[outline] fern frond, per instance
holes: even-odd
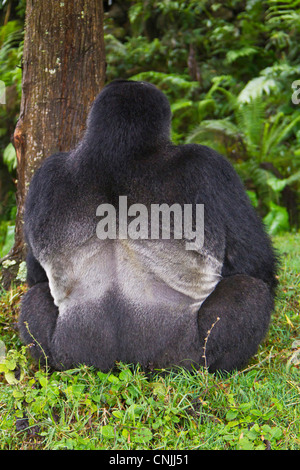
[[[220,119],[218,120],[205,120],[192,131],[188,136],[186,140],[187,143],[202,143],[209,140],[212,141],[217,138],[221,138],[225,136],[233,138],[234,140],[238,140],[242,138],[242,135],[239,128],[228,119]]]
[[[292,130],[300,120],[300,116],[298,116],[291,121],[288,117],[284,117],[284,113],[280,112],[275,116],[273,123],[266,123],[265,126],[264,133],[262,141],[262,157],[266,160],[269,154],[271,154],[273,149],[278,149],[278,146],[286,140]]]
[[[249,81],[240,93],[237,98],[238,102],[242,104],[245,103],[250,103],[251,100],[261,97],[263,93],[270,94],[271,90],[279,86],[273,78],[269,78],[265,76],[259,76]]]
[[[171,111],[173,115],[176,111],[186,108],[191,107],[193,104],[194,103],[190,100],[182,99],[183,100],[178,100],[171,104]]]
[[[156,84],[161,88],[163,88],[166,86],[176,91],[179,89],[191,92],[195,89],[199,87],[199,82],[193,81],[188,80],[185,76],[174,75],[161,72],[151,71],[147,71],[135,75],[129,78],[132,80],[144,81],[149,81]]]
[[[240,106],[236,109],[235,114],[237,125],[245,137],[245,143],[249,154],[255,155],[261,145],[261,142],[263,133],[265,117],[265,103],[259,98],[251,100],[249,103]]]
[[[284,121],[283,125],[280,129],[279,135],[277,137],[274,142],[274,146],[276,146],[280,143],[285,140],[292,130],[300,120],[300,116],[297,116],[297,117],[290,122],[291,123],[286,124],[286,121]]]
[[[231,50],[227,52],[225,61],[226,61],[227,64],[230,64],[234,62],[240,58],[250,56],[255,54],[258,52],[257,48],[251,47],[242,47],[241,49],[235,50]]]

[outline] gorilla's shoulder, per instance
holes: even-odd
[[[50,172],[50,173],[54,171],[59,169],[63,170],[66,166],[67,159],[70,154],[70,152],[57,152],[45,158],[40,166],[35,173],[33,178],[37,175],[39,175],[39,178],[43,173],[43,175]]]
[[[51,182],[54,177],[57,181],[67,170],[67,161],[70,154],[69,152],[59,152],[51,155],[45,158],[39,168],[35,172],[31,180],[30,189],[34,189],[36,185],[45,185]]]
[[[194,162],[199,164],[203,164],[207,163],[208,164],[231,165],[227,158],[220,154],[215,150],[205,145],[199,144],[184,144],[182,145],[178,145],[177,148],[181,157],[184,158],[190,162]]]
[[[68,152],[58,152],[60,153],[55,153],[45,159],[40,166],[35,172],[31,180],[26,200],[25,206],[27,209],[40,204],[43,199],[47,199],[51,200],[58,188],[63,187],[63,183],[66,178],[67,166],[67,161],[69,154]]]
[[[177,146],[177,160],[179,167],[180,165],[191,175],[198,176],[211,184],[214,180],[222,182],[225,184],[229,182],[235,182],[239,184],[239,178],[230,161],[225,157],[213,149],[207,146],[199,144],[186,144]]]

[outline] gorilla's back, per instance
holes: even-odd
[[[185,250],[185,246],[183,240],[100,240],[95,235],[69,252],[52,257],[51,261],[44,263],[54,301],[58,307],[60,319],[65,322],[78,315],[78,321],[94,325],[104,349],[114,344],[114,360],[155,364],[158,359],[161,366],[161,355],[157,356],[158,352],[164,350],[166,367],[180,357],[180,344],[191,344],[191,350],[185,359],[195,361],[199,356],[197,328],[197,313],[202,303],[213,290],[220,279],[221,263],[208,254]],[[186,341],[182,342],[182,335],[186,336]]]
[[[183,308],[194,308],[198,310],[202,303],[213,290],[220,279],[221,264],[217,259],[205,252],[185,251],[184,244],[181,240],[100,240],[95,236],[69,253],[60,254],[44,265],[50,284],[51,291],[56,305],[62,310],[66,304],[92,298],[102,299],[111,287],[121,295],[125,302],[137,302],[145,305],[154,303],[168,306],[173,302],[178,305],[178,301],[182,302]]]

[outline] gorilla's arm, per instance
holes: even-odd
[[[27,254],[26,260],[27,268],[27,283],[30,288],[36,284],[44,282],[48,282],[48,279],[45,271],[41,265],[33,255],[31,250],[29,247]]]
[[[225,223],[226,248],[222,273],[223,277],[231,276],[237,274],[247,274],[255,278],[264,281],[273,293],[277,284],[276,276],[278,261],[277,255],[273,249],[271,241],[265,230],[262,222],[252,205],[237,175],[234,173],[235,181],[231,189],[224,194],[224,202],[223,211]]]
[[[59,180],[59,176],[62,171],[61,159],[66,157],[67,153],[58,153],[51,156],[46,159],[35,173],[32,179],[26,200],[25,208],[24,227],[24,232],[27,249],[26,263],[27,265],[27,282],[29,287],[42,282],[49,282],[46,273],[39,261],[33,253],[40,252],[40,246],[37,246],[37,242],[44,231],[49,211],[53,206],[53,202],[59,187],[56,182]],[[33,246],[36,250],[31,250]]]
[[[238,274],[245,274],[264,281],[273,292],[277,284],[276,275],[278,261],[269,237],[266,233],[262,222],[252,205],[241,181],[230,162],[212,149],[205,146],[196,145],[191,148],[194,155],[191,171],[195,179],[199,180],[196,199],[198,203],[204,203],[205,211],[205,231],[210,245],[217,246],[220,240],[224,240],[225,250],[223,261],[222,278]]]
[[[243,367],[257,350],[259,344],[266,334],[274,304],[274,293],[276,285],[277,258],[261,221],[252,205],[238,176],[232,166],[226,159],[210,148],[196,145],[192,150],[193,155],[191,169],[192,178],[198,181],[198,186],[196,199],[198,203],[203,203],[205,208],[205,243],[208,249],[212,249],[223,264],[220,281],[199,309],[198,320],[200,343],[205,345],[204,351],[207,365],[210,371],[220,369],[228,371]]]
[[[35,173],[32,179],[26,200],[25,209],[25,221],[24,232],[27,249],[26,263],[27,267],[27,282],[29,289],[22,299],[22,313],[19,320],[19,329],[22,340],[29,345],[32,356],[42,363],[52,364],[51,340],[55,329],[58,316],[58,309],[55,304],[49,288],[49,281],[46,273],[40,262],[33,253],[33,250],[39,256],[44,245],[40,240],[49,221],[49,213],[54,209],[55,197],[59,197],[58,192],[61,186],[59,185],[63,171],[62,161],[68,153],[60,153],[49,156]]]

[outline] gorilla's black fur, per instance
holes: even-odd
[[[36,359],[44,360],[46,354],[50,366],[60,369],[83,363],[108,371],[116,360],[162,368],[174,365],[195,366],[207,365],[210,371],[240,369],[256,351],[267,331],[273,306],[276,283],[276,258],[260,219],[255,212],[236,173],[229,162],[210,148],[199,145],[174,146],[169,139],[171,115],[169,104],[163,93],[149,83],[119,80],[106,86],[96,99],[89,114],[85,136],[72,152],[53,155],[45,160],[32,179],[26,203],[25,230],[28,252],[27,262],[29,290],[24,297],[19,323],[21,336],[25,343],[32,343],[31,352]],[[204,246],[187,251],[183,240],[99,239],[96,234],[98,205],[106,203],[117,207],[120,196],[127,196],[128,205],[139,203],[150,209],[151,204],[204,204]]]

